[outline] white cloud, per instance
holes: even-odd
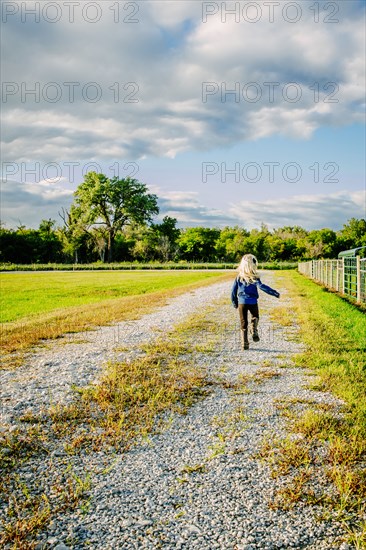
[[[232,216],[238,218],[241,224],[248,228],[259,227],[262,222],[266,223],[270,228],[298,225],[308,229],[316,229],[327,227],[334,229],[340,229],[343,224],[352,217],[359,218],[366,218],[366,191],[363,190],[352,192],[346,191],[347,190],[327,195],[301,195],[264,201],[243,201],[230,207],[229,211]]]
[[[200,225],[208,227],[223,227],[228,225],[232,226],[238,224],[248,229],[259,228],[263,222],[271,228],[276,228],[288,225],[292,226],[299,225],[307,229],[317,229],[327,227],[337,230],[352,217],[361,218],[366,218],[366,191],[362,190],[353,192],[343,191],[327,195],[300,195],[263,201],[243,201],[233,204],[225,205],[220,209],[208,208],[200,203],[196,192],[163,192],[157,187],[151,187],[152,191],[158,195],[161,210],[160,216],[168,215],[177,218],[179,226],[193,226]]]
[[[362,120],[364,99],[364,31],[362,11],[355,8],[355,2],[342,2],[338,24],[314,23],[312,10],[303,8],[303,18],[293,25],[278,17],[272,25],[265,17],[254,24],[243,21],[236,23],[231,17],[223,24],[219,14],[202,23],[202,2],[159,2],[147,0],[139,3],[138,24],[113,24],[110,2],[103,2],[103,19],[94,25],[83,22],[79,16],[73,25],[64,20],[54,25],[43,23],[22,25],[11,19],[4,27],[8,46],[4,66],[4,82],[24,83],[30,89],[38,81],[42,92],[46,83],[55,82],[60,86],[62,97],[56,104],[45,101],[41,95],[39,104],[28,95],[22,103],[20,93],[8,97],[5,108],[3,156],[5,160],[31,160],[50,161],[128,157],[137,160],[147,155],[174,157],[179,152],[196,149],[203,150],[267,136],[279,135],[308,139],[320,126],[345,125]],[[237,104],[230,95],[222,103],[219,91],[202,102],[202,86],[204,82],[226,83],[228,90],[240,83],[240,100]],[[83,85],[95,81],[103,91],[98,103],[87,102],[82,95]],[[262,91],[262,98],[256,102],[246,101],[243,87],[250,82],[257,82]],[[294,104],[283,98],[288,82],[296,82],[302,97]],[[323,88],[329,81],[339,84],[338,103],[323,103],[330,91]],[[122,88],[128,82],[136,82],[138,103],[126,103],[133,88]],[[80,82],[75,88],[75,102],[70,102],[66,82]],[[274,91],[274,102],[270,102],[266,82],[279,82]],[[314,92],[309,88],[318,81],[320,92],[319,103],[314,103]],[[119,101],[115,102],[113,86],[117,81],[120,85]]]
[[[2,195],[1,208],[1,221],[8,227],[14,228],[21,224],[34,228],[38,227],[41,220],[50,218],[56,220],[57,224],[62,225],[62,221],[59,215],[63,207],[68,208],[72,202],[72,191],[63,187],[61,177],[60,182],[54,182],[50,180],[43,180],[37,183],[23,183],[11,180],[1,180]]]

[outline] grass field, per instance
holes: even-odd
[[[366,315],[355,306],[334,293],[295,272],[284,272],[276,277],[284,281],[290,292],[294,301],[297,320],[300,326],[300,336],[307,346],[307,351],[297,356],[296,360],[299,365],[312,368],[318,373],[325,388],[330,390],[347,402],[353,415],[353,419],[366,438]]]
[[[61,272],[0,274],[0,281],[2,293],[1,304],[0,322],[8,322],[22,319],[53,311],[57,309],[96,303],[105,300],[130,296],[135,296],[174,288],[218,277],[216,272],[170,272],[166,273],[146,272],[108,272]]]
[[[1,315],[2,327],[1,350],[6,353],[25,350],[42,339],[58,337],[67,332],[76,332],[118,321],[136,318],[156,307],[164,304],[167,299],[194,288],[212,283],[221,279],[234,277],[232,273],[206,271],[132,272],[99,271],[93,272],[10,273],[0,275],[1,293]]]
[[[295,364],[313,370],[319,379],[310,385],[313,390],[330,391],[345,402],[340,415],[337,411],[327,410],[310,403],[300,415],[292,415],[292,431],[300,433],[303,439],[294,441],[288,438],[278,444],[276,451],[276,470],[281,471],[287,465],[294,469],[294,460],[300,459],[295,478],[290,476],[289,485],[283,489],[280,501],[286,506],[291,506],[298,500],[302,499],[311,503],[323,503],[325,513],[341,522],[348,534],[348,542],[356,549],[366,548],[366,388],[366,314],[354,305],[295,272],[285,272],[278,276],[278,282],[286,286],[293,300],[293,307],[290,312],[282,308],[273,311],[272,315],[278,322],[297,321],[301,339],[306,345],[305,351],[295,356]],[[320,467],[335,488],[335,497],[325,493],[316,495],[307,489],[306,480],[314,476]],[[326,451],[320,460],[317,451],[322,444]]]

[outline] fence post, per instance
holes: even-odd
[[[342,294],[345,294],[345,259],[346,258],[342,257],[342,265],[341,269],[342,275]]]
[[[361,267],[360,256],[356,256],[356,275],[357,295],[357,302],[360,303],[361,301]]]
[[[328,260],[324,260],[324,265],[325,269],[324,276],[324,280],[325,286],[328,286]]]
[[[332,289],[332,271],[333,273],[332,261],[330,260],[328,260],[329,264],[329,285]]]

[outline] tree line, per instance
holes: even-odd
[[[351,218],[338,232],[327,228],[309,231],[299,226],[287,226],[271,230],[264,224],[259,228],[250,230],[238,226],[221,229],[202,227],[177,228],[177,218],[165,216],[161,223],[154,223],[153,219],[159,212],[157,195],[148,193],[146,185],[132,178],[117,179],[90,171],[74,193],[74,201],[69,210],[64,209],[59,213],[63,222],[60,226],[52,219],[43,219],[38,229],[29,229],[22,225],[14,229],[0,228],[0,261],[15,263],[86,263],[98,261],[108,262],[133,261],[157,261],[238,262],[243,254],[251,252],[261,261],[293,261],[322,258],[335,258],[341,250],[362,246],[366,246],[366,219]]]

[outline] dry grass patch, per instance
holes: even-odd
[[[256,383],[262,383],[266,380],[279,377],[282,376],[282,372],[272,369],[266,368],[264,369],[259,369],[251,376],[251,380]]]
[[[279,306],[272,309],[269,313],[271,320],[278,323],[283,326],[288,327],[293,326],[295,317],[293,311],[286,307]]]

